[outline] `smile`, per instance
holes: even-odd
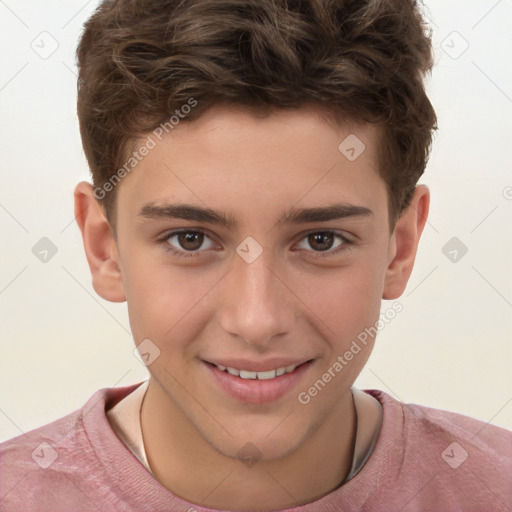
[[[300,386],[314,361],[313,359],[298,361],[282,360],[259,362],[243,360],[235,360],[225,361],[215,363],[203,360],[203,366],[207,371],[208,378],[213,388],[237,401],[256,405],[275,401],[292,392],[292,390],[305,385]]]
[[[231,375],[239,377],[243,379],[250,379],[269,380],[283,375],[286,373],[290,373],[294,371],[299,365],[297,364],[278,368],[267,371],[261,371],[259,372],[246,370],[242,369],[238,369],[221,365],[214,365],[222,371],[229,373]]]

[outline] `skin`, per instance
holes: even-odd
[[[346,351],[359,333],[378,322],[382,299],[400,298],[412,271],[419,240],[427,218],[430,198],[429,189],[421,184],[391,234],[388,219],[388,200],[384,180],[376,173],[379,131],[373,126],[335,123],[318,108],[304,107],[294,111],[280,111],[261,119],[241,109],[218,105],[193,122],[182,122],[164,138],[117,187],[116,232],[115,237],[89,183],[81,182],[75,189],[75,210],[91,272],[94,289],[104,299],[115,302],[127,301],[131,327],[136,345],[149,337],[161,353],[148,367],[151,379],[141,412],[141,422],[149,464],[161,484],[188,501],[211,508],[274,510],[314,501],[338,487],[350,470],[354,429],[354,410],[350,389],[371,353],[373,339],[306,406],[298,402],[297,394],[308,389]],[[278,356],[314,360],[292,392],[272,402],[261,404],[241,403],[222,391],[210,377],[202,360],[227,357],[260,360]],[[235,228],[181,219],[147,219],[138,215],[143,205],[152,202],[185,203],[227,213],[239,222]],[[280,214],[293,208],[322,207],[339,201],[369,208],[373,214],[305,224],[276,224]],[[349,134],[355,134],[367,147],[352,163],[337,148]],[[237,254],[236,247],[249,235],[264,249],[260,256],[249,264]],[[202,245],[173,238],[157,241],[171,231],[186,228],[206,232]],[[262,459],[250,467],[240,461],[236,453],[249,442],[256,447]],[[353,241],[337,254],[332,254],[344,242],[336,237],[318,243],[310,234],[332,230]],[[191,257],[178,257],[165,250],[166,245],[195,254]]]

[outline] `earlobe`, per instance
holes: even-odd
[[[399,298],[405,290],[412,271],[420,238],[426,222],[428,215],[430,200],[430,193],[428,188],[424,185],[419,185],[416,188],[412,199],[408,207],[402,214],[396,225],[395,230],[391,239],[390,253],[391,255],[386,272],[384,282],[384,286],[382,298],[386,300],[390,300]]]
[[[93,288],[104,299],[113,302],[122,302],[126,300],[120,267],[118,261],[115,241],[101,205],[94,196],[92,184],[85,182],[80,182],[76,187],[74,193],[74,214],[81,232],[87,259],[91,272]]]

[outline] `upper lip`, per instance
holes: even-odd
[[[294,365],[297,366],[311,360],[311,359],[274,358],[261,361],[253,361],[242,359],[225,359],[205,360],[205,361],[216,365],[220,365],[226,367],[234,368],[238,370],[244,370],[256,372],[261,372],[273,370]]]

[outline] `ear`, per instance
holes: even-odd
[[[74,193],[74,211],[77,222],[81,231],[87,259],[91,272],[93,289],[104,299],[113,302],[122,302],[126,300],[115,240],[113,236],[102,206],[94,195],[92,184],[85,182],[80,182],[76,187]]]
[[[390,240],[388,265],[384,280],[384,286],[382,298],[387,300],[399,298],[405,290],[412,271],[420,238],[428,216],[430,200],[430,191],[425,185],[418,185],[409,205],[398,220]]]

